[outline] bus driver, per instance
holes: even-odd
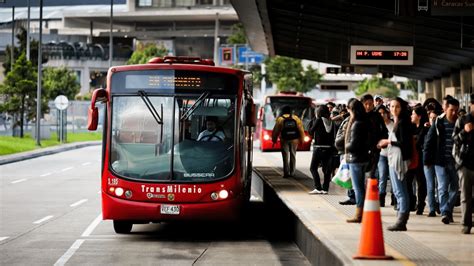
[[[206,118],[206,130],[202,131],[199,135],[197,139],[197,141],[224,141],[225,136],[223,131],[218,129],[217,128],[217,117],[213,116],[210,116]]]

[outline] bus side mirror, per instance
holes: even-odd
[[[88,124],[87,126],[88,130],[93,131],[97,129],[98,123],[98,108],[95,106],[98,101],[102,102],[106,102],[108,98],[107,92],[104,88],[100,88],[95,90],[94,89],[91,99],[91,104],[88,110]]]
[[[253,127],[255,127],[257,123],[256,115],[256,105],[252,102],[254,101],[249,101],[251,102],[248,102],[245,108],[246,108],[246,126]]]

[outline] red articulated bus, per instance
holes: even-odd
[[[229,68],[215,67],[213,61],[190,57],[165,57],[152,59],[148,64],[140,65],[118,66],[109,69],[106,89],[98,89],[93,92],[89,114],[88,129],[93,130],[97,129],[98,117],[97,101],[105,103],[103,148],[102,157],[102,218],[112,220],[116,233],[129,233],[134,223],[144,223],[174,220],[225,220],[238,218],[244,204],[249,201],[252,164],[252,128],[256,123],[255,107],[252,97],[252,76],[247,72]]]
[[[257,132],[260,143],[260,147],[261,151],[265,151],[280,150],[280,139],[274,146],[272,142],[272,131],[277,117],[280,116],[281,108],[284,106],[290,106],[294,114],[298,116],[302,120],[305,130],[304,142],[298,145],[298,150],[309,151],[311,146],[312,137],[308,134],[308,125],[314,115],[314,106],[312,98],[299,95],[297,93],[289,92],[281,92],[276,95],[266,96],[258,113],[257,128]]]

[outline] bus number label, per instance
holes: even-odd
[[[114,185],[112,186],[118,185],[119,181],[118,183],[118,178],[108,178],[108,185]]]

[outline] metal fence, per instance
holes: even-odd
[[[90,104],[90,101],[70,101],[68,107],[65,111],[63,118],[65,122],[66,129],[68,133],[88,132],[87,131],[88,108]],[[60,118],[59,110],[55,106],[53,101],[48,102],[49,112],[44,114],[41,123],[41,130],[40,134],[42,138],[49,138],[53,132],[59,132]],[[16,127],[13,133],[12,124],[12,117],[2,114],[0,117],[0,135],[15,136],[19,136],[20,132],[19,127]],[[25,121],[24,133],[27,134],[35,135],[35,123],[30,121]],[[104,105],[98,103],[99,113],[99,122],[98,131],[102,131]]]

